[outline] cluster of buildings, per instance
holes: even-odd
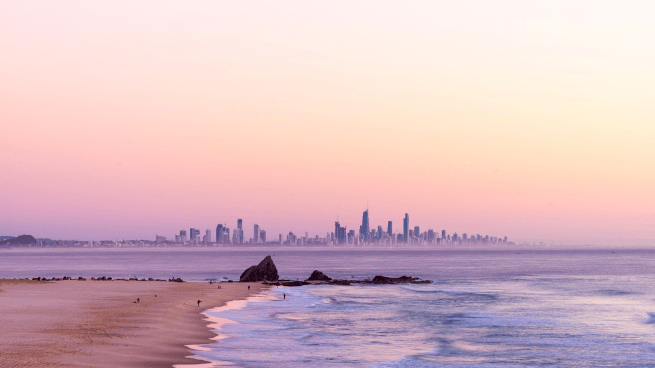
[[[237,227],[231,231],[225,224],[217,225],[214,238],[210,229],[205,230],[205,234],[201,237],[200,230],[190,227],[189,232],[181,230],[175,235],[174,241],[169,242],[166,237],[157,235],[155,244],[174,243],[186,246],[192,246],[211,245],[215,246],[226,245],[277,245],[300,246],[321,245],[325,246],[350,245],[354,246],[363,245],[416,245],[477,244],[508,244],[507,237],[500,237],[476,234],[458,233],[447,234],[446,230],[436,231],[432,229],[421,231],[419,226],[410,227],[409,216],[406,212],[403,222],[402,232],[394,233],[392,221],[388,221],[386,231],[381,225],[376,228],[371,227],[369,221],[369,213],[368,209],[363,213],[362,222],[358,232],[354,229],[348,230],[337,221],[334,228],[334,232],[328,232],[325,237],[314,236],[310,238],[307,232],[300,237],[291,232],[284,236],[280,233],[277,239],[267,239],[266,231],[262,229],[258,224],[254,224],[253,237],[244,240],[243,219],[237,219]]]

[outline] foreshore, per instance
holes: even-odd
[[[204,362],[189,358],[194,353],[186,346],[211,343],[214,336],[202,312],[211,308],[221,306],[232,300],[243,300],[270,287],[259,283],[229,283],[187,282],[66,280],[62,281],[0,280],[0,367],[172,367],[179,364],[200,364]]]

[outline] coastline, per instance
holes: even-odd
[[[205,362],[191,357],[193,353],[191,346],[211,343],[216,334],[212,330],[205,311],[222,306],[233,300],[244,300],[270,287],[259,283],[214,283],[210,286],[208,282],[104,281],[79,281],[75,280],[48,282],[39,282],[20,280],[0,280],[0,325],[4,326],[0,341],[3,352],[0,356],[0,366],[13,367],[33,366],[40,367],[158,367],[201,364]],[[202,300],[199,308],[196,300]]]

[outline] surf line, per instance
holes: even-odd
[[[246,308],[249,303],[254,302],[271,302],[279,299],[269,293],[270,289],[258,293],[245,299],[228,301],[224,306],[215,307],[201,312],[205,316],[204,321],[209,321],[208,327],[217,335],[210,340],[219,341],[227,337],[225,334],[218,334],[224,324],[231,323],[239,323],[226,318],[214,316],[208,313],[218,313],[230,310],[238,310]],[[174,365],[174,368],[211,368],[218,364],[227,363],[224,361],[216,361],[195,354],[186,357],[209,363],[189,364],[182,364]],[[211,351],[211,347],[206,346],[210,344],[192,345],[184,345],[193,351]]]

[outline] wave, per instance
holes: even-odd
[[[645,324],[651,324],[655,323],[655,313],[645,312],[641,317],[641,322]]]
[[[421,292],[440,292],[445,293],[468,294],[474,294],[478,292],[476,290],[462,289],[458,289],[438,288],[440,289],[434,288],[423,287],[405,286],[400,286],[404,289],[412,291]]]

